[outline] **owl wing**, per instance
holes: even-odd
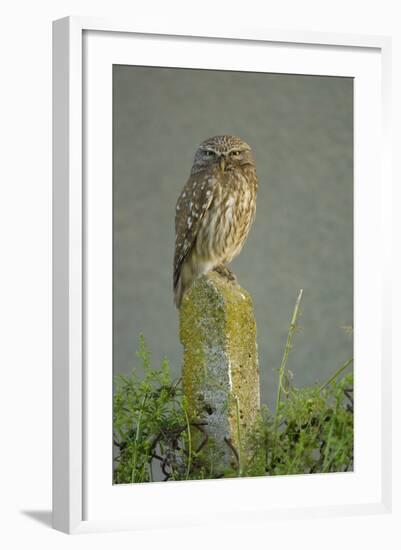
[[[174,262],[174,289],[178,288],[177,287],[182,265],[185,259],[192,249],[194,244],[203,218],[206,212],[209,208],[213,199],[213,188],[215,179],[210,174],[200,173],[190,175],[189,179],[177,201],[176,207],[175,224],[176,236]]]

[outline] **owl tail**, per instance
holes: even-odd
[[[183,294],[184,294],[182,286],[182,281],[180,276],[177,283],[177,284],[174,289],[174,302],[177,309],[179,309],[181,305]]]
[[[193,272],[191,266],[185,261],[181,268],[181,270],[175,286],[174,287],[174,302],[177,308],[179,309],[181,305],[183,297],[185,293],[192,285],[195,279],[198,274]]]

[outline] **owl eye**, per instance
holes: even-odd
[[[232,155],[230,156],[237,157],[241,155],[241,151],[232,151],[231,154]]]
[[[209,150],[206,150],[205,152],[205,156],[207,157],[211,157],[214,156],[214,152]]]

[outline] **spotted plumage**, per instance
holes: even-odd
[[[255,217],[256,197],[258,182],[256,174],[254,157],[249,146],[238,137],[225,135],[210,138],[200,144],[196,153],[190,176],[176,204],[175,228],[176,234],[173,281],[176,307],[180,307],[182,297],[198,276],[212,270],[227,274],[231,273],[226,266],[241,250]]]

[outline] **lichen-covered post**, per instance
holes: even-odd
[[[208,443],[204,452],[209,454],[209,460],[214,462],[217,474],[225,469],[238,467],[240,472],[247,459],[247,439],[258,417],[260,404],[259,370],[256,337],[256,326],[251,298],[237,283],[231,282],[214,271],[197,279],[190,290],[185,294],[180,311],[180,337],[184,349],[183,382],[184,393],[190,417],[200,424],[201,429],[193,429],[194,445],[199,445],[205,438],[202,429],[208,437]]]

